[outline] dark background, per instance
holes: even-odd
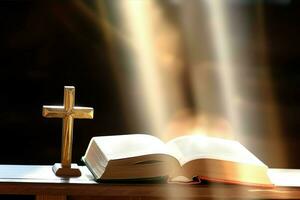
[[[108,59],[107,50],[101,31],[90,26],[76,9],[72,7],[69,1],[40,1],[22,0],[20,1],[0,1],[1,39],[1,59],[0,76],[1,98],[0,102],[2,106],[0,117],[1,144],[0,146],[1,164],[49,164],[60,160],[61,119],[46,119],[42,117],[42,105],[61,105],[63,101],[63,85],[72,85],[76,86],[76,105],[95,107],[95,115],[93,120],[76,120],[74,128],[74,159],[77,163],[85,151],[91,137],[99,133],[122,133],[126,128],[123,123],[121,109],[119,105],[118,98]]]
[[[76,86],[76,105],[95,107],[95,120],[76,120],[74,130],[73,161],[79,163],[91,137],[103,134],[116,134],[134,131],[146,131],[139,128],[129,127],[126,122],[126,116],[123,109],[118,86],[112,68],[112,63],[103,31],[86,19],[85,15],[68,1],[2,0],[0,4],[0,25],[1,29],[0,42],[1,47],[0,58],[0,126],[1,140],[0,149],[0,164],[52,164],[60,160],[61,125],[61,119],[46,119],[42,117],[42,105],[48,105],[63,104],[63,85],[72,85]],[[288,4],[274,3],[279,1],[263,1],[265,5],[265,17],[266,43],[271,70],[271,77],[274,83],[274,91],[280,110],[280,114],[285,134],[285,142],[290,163],[276,166],[272,165],[272,158],[268,158],[268,165],[274,167],[283,167],[300,168],[300,160],[298,156],[300,140],[299,132],[300,90],[300,41],[299,37],[300,31],[300,5],[295,1],[283,1]],[[242,6],[249,10],[254,9],[252,3],[246,3]],[[92,1],[84,1],[86,5],[92,9],[94,5]]]

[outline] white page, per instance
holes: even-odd
[[[183,165],[188,162],[195,159],[203,158],[207,158],[223,160],[243,163],[259,165],[266,166],[262,162],[237,141],[230,140],[212,137],[203,136],[199,135],[192,135],[188,136],[184,136],[176,138],[168,142],[167,145],[171,152],[170,154],[177,158],[182,166]]]
[[[107,158],[112,160],[138,156],[152,154],[166,154],[167,150],[165,145],[162,141],[155,137],[150,135],[142,134],[133,134],[129,135],[107,136],[101,136],[93,138],[99,147]]]

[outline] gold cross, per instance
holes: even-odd
[[[62,136],[61,163],[61,167],[66,169],[67,168],[71,168],[72,150],[73,131],[73,127],[74,119],[93,119],[93,108],[89,107],[79,107],[75,106],[75,87],[71,86],[64,86],[64,102],[63,106],[43,106],[43,110],[42,115],[47,118],[62,118],[63,120]]]

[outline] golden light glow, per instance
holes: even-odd
[[[161,14],[161,10],[156,1],[121,1],[121,6],[124,16],[124,23],[126,23],[125,33],[130,39],[131,43],[132,60],[133,70],[135,75],[132,81],[132,86],[136,92],[133,99],[133,103],[143,121],[143,125],[156,135],[162,136],[170,114],[169,110],[183,103],[182,95],[179,89],[180,85],[176,71],[180,71],[181,64],[181,60],[176,57],[176,48],[177,33],[172,30],[172,26],[163,20]]]
[[[281,142],[281,127],[278,118],[278,113],[272,93],[271,81],[268,72],[257,72],[263,80],[257,79],[255,84],[263,84],[261,91],[272,103],[250,102],[241,95],[247,90],[244,78],[239,76],[251,73],[257,68],[251,67],[250,58],[242,52],[237,51],[236,43],[241,42],[244,38],[239,41],[235,38],[246,33],[232,30],[232,21],[236,27],[243,26],[244,21],[233,20],[231,11],[228,7],[228,2],[219,0],[193,1],[183,1],[177,4],[179,12],[178,16],[183,24],[181,28],[187,28],[184,45],[180,43],[179,31],[163,15],[164,10],[158,1],[120,1],[124,25],[124,33],[130,44],[128,49],[131,53],[129,59],[133,73],[130,87],[134,92],[131,99],[143,124],[151,133],[168,140],[178,136],[190,134],[209,135],[238,140],[246,146],[256,147],[259,141],[255,136],[256,132],[247,130],[247,124],[259,124],[259,120],[256,116],[261,115],[253,108],[257,107],[276,124],[266,134],[272,141],[280,158],[280,162],[284,164],[284,146]],[[208,12],[202,15],[208,26],[201,29],[209,28],[210,42],[213,55],[200,57],[207,52],[204,40],[194,27],[200,26],[193,15],[202,6]],[[182,87],[182,77],[188,73],[188,87]],[[209,82],[217,82],[220,87],[217,91],[212,91],[215,87],[209,88]],[[252,115],[246,122],[244,116],[248,114],[243,112],[251,109]],[[221,109],[214,113],[216,102],[221,102]],[[248,172],[240,171],[241,176],[248,176]],[[187,97],[187,88],[191,90],[190,97]],[[218,80],[209,78],[209,73]],[[187,51],[180,54],[180,49]],[[255,97],[257,93],[248,96]],[[214,92],[218,95],[210,95]],[[185,57],[188,61],[184,62]],[[266,91],[270,92],[265,95]]]
[[[241,133],[241,130],[239,130],[240,124],[239,120],[240,118],[237,111],[236,101],[238,97],[237,90],[236,86],[238,85],[236,79],[234,75],[234,69],[237,68],[235,63],[233,63],[234,58],[232,54],[232,50],[230,42],[231,37],[229,29],[227,15],[224,5],[227,2],[216,0],[208,0],[207,3],[209,10],[209,15],[211,27],[211,34],[213,35],[213,39],[214,51],[217,57],[217,71],[221,87],[221,92],[224,104],[225,110],[229,119],[229,120],[233,127],[233,134],[237,135]]]
[[[126,19],[128,27],[127,31],[129,36],[134,43],[133,56],[135,59],[133,60],[136,74],[134,82],[134,90],[136,90],[139,95],[139,99],[135,102],[138,107],[142,109],[145,114],[145,121],[148,121],[150,123],[151,131],[158,132],[161,126],[161,122],[164,115],[164,109],[163,96],[161,88],[160,77],[156,69],[157,64],[155,60],[154,54],[154,50],[152,44],[153,38],[152,38],[150,22],[147,20],[150,14],[149,2],[139,1],[122,1],[122,5]]]

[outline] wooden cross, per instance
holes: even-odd
[[[76,164],[71,164],[72,154],[73,129],[74,119],[93,119],[93,108],[87,107],[79,107],[75,106],[75,87],[71,86],[64,86],[64,102],[63,106],[43,106],[42,115],[47,118],[63,118],[62,138],[61,159],[61,164],[57,163],[53,166],[53,171],[57,176],[68,177],[75,177],[81,175],[80,171]]]

